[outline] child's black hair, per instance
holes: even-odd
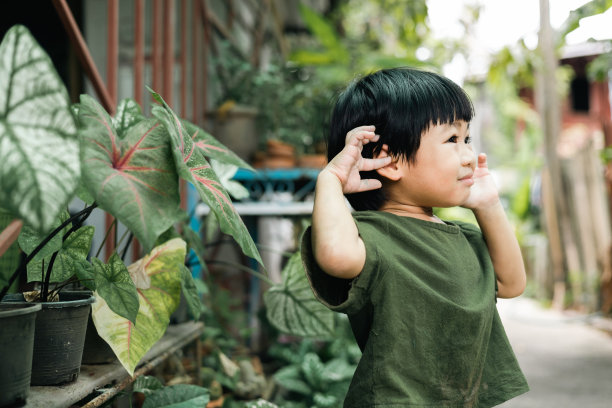
[[[389,154],[412,163],[420,144],[421,135],[432,125],[452,123],[458,120],[470,122],[474,115],[472,102],[463,89],[449,79],[435,73],[411,68],[392,68],[378,71],[353,81],[338,97],[331,118],[331,129],[328,142],[328,159],[335,157],[344,147],[347,132],[358,126],[375,125],[376,133],[380,135],[379,142],[364,145],[362,154],[364,158],[372,158],[374,154],[379,152],[383,144],[388,144]],[[355,210],[378,210],[386,200],[382,189],[353,194],[347,194],[347,198]],[[361,172],[362,178],[380,178],[377,171]]]

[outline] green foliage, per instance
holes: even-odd
[[[609,73],[612,68],[612,51],[609,51],[598,56],[592,61],[587,65],[587,72],[589,79],[600,82],[605,81],[608,77]],[[612,50],[612,41],[608,41],[609,49]]]
[[[282,332],[303,337],[328,337],[333,334],[334,326],[334,313],[328,309],[315,298],[303,268],[300,253],[296,252],[289,260],[282,272],[283,280],[281,284],[274,285],[264,294],[264,300],[267,310],[267,317],[269,322]]]
[[[198,408],[205,407],[210,400],[208,390],[200,386],[185,384],[170,385],[154,391],[147,396],[142,408]]]
[[[106,264],[96,258],[92,259],[95,273],[96,291],[105,299],[112,311],[118,315],[127,319],[135,324],[137,315],[139,310],[139,300],[136,287],[125,265],[115,252]]]
[[[335,15],[335,19],[323,17],[307,6],[301,5],[300,9],[302,18],[315,40],[315,43],[293,51],[289,58],[295,65],[315,67],[318,78],[330,86],[338,87],[350,80],[356,72],[362,74],[377,69],[408,65],[423,66],[427,64],[418,60],[415,56],[416,51],[423,43],[429,31],[427,24],[427,5],[425,0],[414,1],[400,0],[387,1],[383,3],[366,0],[349,0],[343,4]],[[336,27],[341,27],[342,36]]]
[[[565,36],[579,27],[579,23],[581,19],[606,12],[612,5],[612,0],[591,0],[580,7],[570,12],[569,16],[562,25],[560,30],[560,37],[563,42]]]
[[[290,406],[299,407],[341,407],[344,398],[360,357],[361,353],[354,339],[346,318],[340,321],[332,341],[326,342],[317,342],[305,339],[297,343],[282,344],[278,343],[270,347],[269,354],[285,365],[275,373],[273,378],[284,391],[272,401],[282,407]]]
[[[0,281],[1,293],[6,292],[9,281],[30,269],[29,280],[42,282],[42,301],[47,300],[52,283],[57,292],[68,283],[79,282],[96,292],[98,319],[93,312],[96,327],[131,372],[139,360],[163,333],[183,289],[194,317],[201,309],[197,285],[185,267],[186,243],[167,232],[186,216],[180,207],[179,176],[192,183],[218,219],[221,229],[233,237],[247,255],[261,263],[261,259],[249,233],[234,208],[227,192],[208,160],[217,160],[216,171],[235,171],[235,167],[251,167],[201,128],[178,117],[157,94],[151,92],[161,106],[154,107],[154,117],[146,118],[135,101],[127,99],[120,102],[113,118],[93,98],[83,94],[79,105],[69,106],[67,93],[50,60],[25,27],[16,26],[8,31],[0,46],[0,129],[0,157],[3,163],[0,170],[0,204],[8,213],[8,217],[22,219],[24,223],[19,243],[27,255],[8,279],[3,275]],[[94,226],[84,226],[85,220],[97,206],[113,216],[139,240],[149,255],[127,267],[115,248],[114,253],[106,263],[89,257]],[[77,195],[92,204],[73,216],[66,213],[66,204]],[[189,228],[187,236],[204,268],[203,248]],[[204,399],[200,398],[195,406],[202,406]]]

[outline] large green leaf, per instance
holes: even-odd
[[[119,316],[126,319],[135,324],[140,304],[137,289],[125,265],[116,253],[113,253],[106,265],[96,257],[93,260],[95,279],[96,293],[103,298],[110,309]]]
[[[581,19],[591,16],[597,15],[605,12],[612,7],[612,0],[592,0],[574,10],[571,11],[567,19],[564,21],[559,30],[562,38],[579,27]]]
[[[133,123],[126,129],[122,139],[118,136],[111,119],[101,106],[89,96],[82,94],[79,121],[81,125],[83,174],[84,182],[100,207],[113,215],[133,232],[148,252],[152,248],[157,237],[177,221],[180,216],[180,199],[178,189],[178,179],[174,165],[167,132],[155,119],[148,119]]]
[[[184,263],[186,251],[186,243],[180,239],[173,239],[155,248],[146,256],[128,267],[131,277],[137,288],[140,306],[135,324],[113,312],[99,295],[95,293],[97,301],[92,308],[92,316],[98,333],[111,347],[126,370],[132,375],[137,364],[145,354],[163,335],[168,325],[171,313],[176,309],[180,300],[181,280],[181,268]]]
[[[187,384],[179,384],[168,386],[155,391],[146,397],[143,408],[201,408],[206,406],[210,399],[209,392],[207,389],[199,386]]]
[[[69,107],[69,99],[64,85],[56,72],[50,59],[25,27],[16,25],[7,32],[0,46],[0,206],[39,231],[48,230],[59,213],[69,202],[77,186],[80,176],[79,147],[74,120]]]
[[[272,286],[265,294],[264,299],[268,321],[282,332],[305,337],[328,337],[333,334],[334,326],[334,313],[318,302],[314,296],[304,271],[299,251],[289,258],[289,260],[282,272],[283,276],[283,283]]]
[[[198,150],[202,152],[204,156],[210,159],[214,159],[220,162],[231,164],[245,169],[253,170],[251,166],[220,142],[213,136],[201,128],[186,120],[182,120],[181,123],[186,132],[192,140]]]
[[[63,242],[54,262],[51,273],[50,282],[62,282],[77,274],[78,270],[83,267],[82,264],[86,260],[90,250],[95,229],[93,226],[83,226],[70,234],[68,238]],[[44,258],[40,259],[35,258],[27,265],[28,282],[37,281],[41,281],[41,269],[44,264],[45,271],[53,255],[47,254]]]
[[[173,152],[178,173],[183,178],[194,185],[201,199],[207,204],[218,219],[221,230],[225,233],[232,236],[246,255],[257,260],[263,266],[261,258],[252,238],[232,203],[228,195],[200,149],[196,147],[194,142],[175,113],[163,101],[159,95],[154,93],[154,96],[164,105],[154,107],[152,113],[166,126],[171,138]]]

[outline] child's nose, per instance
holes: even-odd
[[[462,150],[461,155],[461,164],[464,166],[468,166],[472,168],[475,168],[476,164],[476,156],[471,147],[466,145]]]

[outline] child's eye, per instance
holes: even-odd
[[[458,138],[457,136],[453,136],[451,137],[446,141],[452,143],[457,143]]]
[[[465,139],[465,144],[471,144],[472,142],[472,138],[469,136],[468,135]]]

